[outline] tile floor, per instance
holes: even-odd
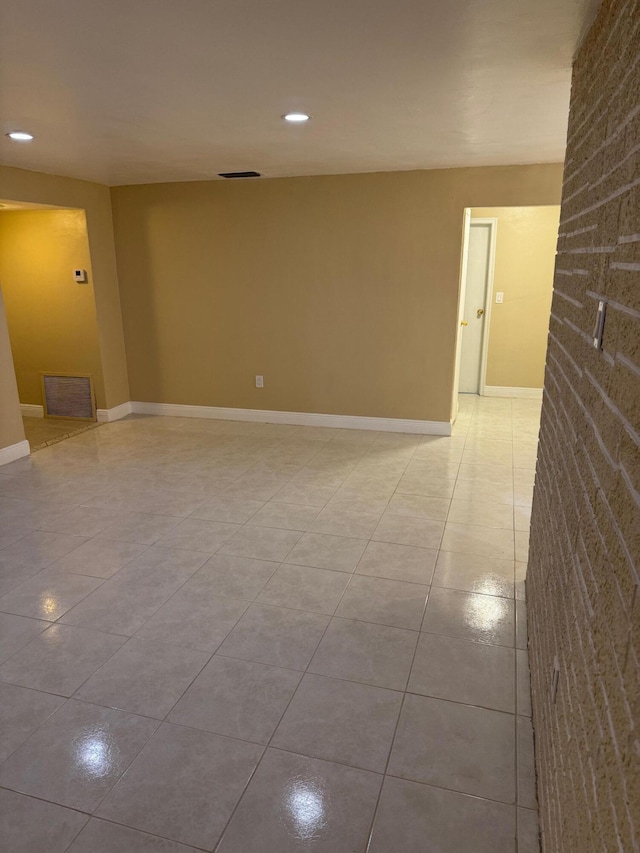
[[[526,639],[524,575],[540,406],[532,401],[463,397],[452,438],[170,418],[130,418],[75,437],[0,469],[0,849],[17,853],[187,853],[199,850],[227,853],[365,853],[534,853],[538,848]]]
[[[24,415],[22,419],[25,432],[25,437],[29,441],[32,452],[98,426],[100,424],[65,418],[38,418]]]

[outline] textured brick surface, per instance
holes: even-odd
[[[574,68],[563,195],[534,500],[527,585],[533,705],[542,839],[545,853],[589,853],[593,851],[640,851],[640,597],[638,560],[640,546],[640,0],[606,0],[577,57]],[[609,302],[602,351],[591,346],[599,298]],[[556,699],[553,704],[550,687],[555,656],[561,665]]]

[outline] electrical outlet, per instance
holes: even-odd
[[[264,386],[264,377],[261,375],[256,375],[255,378],[255,382],[256,388],[263,388]]]

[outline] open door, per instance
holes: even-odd
[[[458,310],[455,357],[452,408],[452,423],[456,420],[458,412],[459,377],[463,336],[464,309],[465,305],[469,242],[471,221],[471,208],[464,208],[463,233],[460,275],[458,299]]]

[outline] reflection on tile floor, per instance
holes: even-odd
[[[99,424],[71,418],[41,418],[24,415],[22,419],[26,438],[29,442],[32,453],[33,452],[87,430],[99,426]]]
[[[538,850],[527,652],[524,577],[540,405],[534,401],[465,397],[451,438],[189,419],[134,417],[83,433],[0,469],[0,849],[18,853],[112,853],[116,851],[258,853],[316,850],[328,853],[509,853]]]

